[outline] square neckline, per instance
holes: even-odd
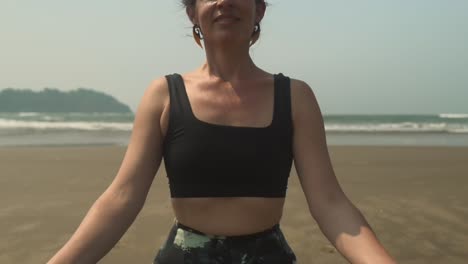
[[[176,73],[176,75],[179,79],[187,104],[190,118],[200,125],[209,127],[226,129],[247,130],[267,130],[272,128],[276,122],[277,117],[278,97],[278,83],[277,85],[278,78],[278,74],[273,74],[273,115],[271,121],[268,126],[261,127],[241,126],[237,126],[220,124],[210,123],[202,120],[196,117],[193,111],[191,103],[186,90],[185,82],[181,74]]]

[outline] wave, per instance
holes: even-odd
[[[19,112],[17,115],[21,117],[26,117],[37,116],[41,114],[42,113],[34,112]]]
[[[466,127],[464,128],[453,129],[447,130],[451,133],[455,133],[468,134],[468,127]]]
[[[325,122],[325,130],[328,132],[369,132],[380,133],[416,132],[423,133],[445,133],[468,134],[468,123],[465,119],[457,121],[450,119],[443,120],[435,118],[431,120],[421,121],[391,121],[373,120],[369,121],[357,120],[337,120]],[[60,130],[67,131],[123,131],[127,132],[132,130],[134,121],[129,118],[107,118],[95,120],[83,120],[80,118],[77,120],[67,120],[67,117],[42,114],[29,120],[25,118],[23,119],[13,119],[0,116],[0,129],[7,133],[16,133],[15,131],[45,131],[49,130],[54,131]]]
[[[442,118],[457,119],[461,119],[468,118],[468,114],[454,113],[446,113],[444,114],[439,114],[439,117]]]
[[[0,119],[10,120],[17,121],[38,121],[40,122],[44,121],[67,122],[115,122],[119,123],[124,122],[133,122],[134,117],[132,113],[70,113],[58,113],[20,112],[10,113],[0,112]]]
[[[426,133],[430,132],[441,133],[468,133],[468,125],[457,124],[437,123],[425,123],[405,122],[400,123],[392,123],[370,124],[325,124],[325,130],[332,132],[413,132]]]
[[[133,124],[127,122],[123,123],[113,122],[52,122],[30,121],[22,121],[14,120],[0,119],[0,129],[21,129],[44,130],[79,130],[90,131],[107,130],[130,131],[132,130]]]

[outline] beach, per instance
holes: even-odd
[[[468,147],[352,146],[329,146],[330,154],[336,175],[345,193],[364,215],[387,250],[401,263],[417,264],[428,263],[446,263],[455,264],[468,263],[468,176]],[[112,181],[118,170],[126,150],[126,146],[87,146],[29,147],[0,147],[0,263],[45,263],[71,236],[93,203]],[[162,162],[144,207],[133,224],[118,243],[99,263],[151,263],[156,253],[166,238],[174,219],[170,203],[168,183]],[[281,227],[300,264],[323,264],[348,263],[333,247],[324,236],[311,216],[294,167],[291,172]]]

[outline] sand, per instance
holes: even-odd
[[[342,187],[350,199],[362,212],[387,250],[402,263],[468,263],[468,148],[430,147],[368,147],[330,146],[330,153],[336,174]],[[125,151],[125,147],[103,146],[78,147],[0,147],[0,263],[45,263],[71,236],[92,204],[110,183],[118,170]],[[171,208],[166,176],[162,163],[144,207],[134,223],[114,248],[100,263],[151,263],[158,249],[165,239],[174,218]],[[281,225],[286,237],[297,256],[300,264],[312,264],[347,263],[322,234],[308,211],[306,202],[293,166],[291,174],[284,213]]]

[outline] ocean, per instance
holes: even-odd
[[[432,115],[325,115],[324,119],[327,138],[327,144],[331,146],[335,145],[402,146],[468,146],[468,114],[453,114],[447,113]],[[0,113],[0,146],[58,146],[81,145],[115,145],[126,146],[130,138],[134,116],[132,113],[125,114],[113,113],[50,113],[20,112],[18,113]]]

